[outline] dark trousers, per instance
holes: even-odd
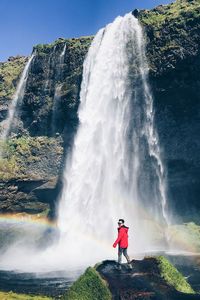
[[[130,259],[127,252],[127,248],[123,248],[119,247],[118,250],[118,263],[121,264],[122,260],[122,253],[124,255],[128,263],[130,263]]]

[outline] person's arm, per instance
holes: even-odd
[[[113,245],[114,249],[117,245],[121,240],[123,235],[122,230],[119,230],[117,239],[116,240]]]

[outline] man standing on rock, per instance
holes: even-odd
[[[117,244],[119,245],[118,252],[118,258],[119,268],[121,268],[122,257],[122,253],[124,255],[131,269],[132,267],[131,262],[127,252],[128,244],[128,231],[129,227],[127,227],[124,225],[124,221],[123,219],[119,219],[118,224],[118,236],[116,241],[114,242],[113,247],[116,248]]]

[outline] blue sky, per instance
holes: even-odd
[[[19,54],[23,55],[27,55],[31,53],[33,45],[40,43],[49,43],[60,37],[64,37],[64,38],[95,34],[97,30],[113,20],[116,16],[124,14],[136,8],[151,8],[160,4],[166,4],[173,1],[169,0],[0,0],[0,10],[1,14],[0,21],[0,61],[4,61],[10,56]]]

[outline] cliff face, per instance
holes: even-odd
[[[161,145],[163,149],[163,155],[167,169],[168,189],[170,204],[177,213],[183,216],[185,221],[188,221],[195,218],[197,222],[200,209],[200,204],[198,200],[200,192],[200,157],[199,153],[200,145],[199,137],[200,103],[200,38],[200,5],[199,1],[191,0],[177,0],[176,2],[166,6],[160,6],[151,11],[140,11],[139,18],[144,25],[147,36],[147,54],[150,65],[150,80],[154,96],[156,116],[155,117]]]
[[[4,156],[0,161],[0,176],[1,180],[0,201],[0,211],[16,211],[39,212],[53,208],[55,200],[60,190],[59,177],[62,173],[66,151],[70,151],[70,147],[78,124],[77,110],[79,105],[79,94],[82,75],[83,62],[93,37],[84,37],[84,38],[64,40],[60,39],[49,45],[39,45],[34,48],[35,57],[32,62],[28,77],[24,98],[12,128],[9,140],[4,146]],[[146,34],[147,52],[148,61],[150,66],[150,81],[155,103],[155,119],[167,172],[168,186],[168,193],[170,204],[180,216],[183,216],[185,221],[194,220],[200,209],[198,198],[200,191],[200,143],[198,137],[199,130],[200,88],[200,52],[200,3],[196,0],[177,0],[176,2],[166,6],[160,6],[152,10],[134,11],[144,28]],[[0,121],[5,118],[8,104],[27,58],[18,57],[0,65]],[[12,69],[7,71],[8,67]]]
[[[34,48],[35,56],[27,83],[26,91],[21,111],[21,117],[24,129],[28,131],[30,135],[35,136],[45,135],[50,136],[55,136],[56,133],[67,135],[67,140],[78,123],[77,110],[79,103],[79,94],[82,77],[82,70],[83,62],[92,38],[90,37],[82,37],[84,38],[66,40],[60,39],[50,45],[39,45]]]
[[[17,110],[13,123],[8,141],[0,144],[4,154],[0,160],[0,212],[10,212],[47,213],[54,210],[55,201],[60,191],[59,176],[62,172],[64,164],[65,152],[69,150],[78,122],[77,110],[79,103],[79,94],[82,75],[83,62],[89,46],[93,37],[84,37],[77,39],[60,39],[49,45],[37,45],[33,50],[34,56],[29,70],[24,97]],[[17,57],[15,58],[10,58],[9,61],[0,65],[0,112],[1,122],[5,119],[11,99],[23,69],[28,58],[23,57]],[[3,122],[1,124],[3,129]]]
[[[21,74],[27,60],[27,58],[25,57],[18,56],[16,57],[10,57],[7,62],[2,63],[1,61],[0,66],[0,121],[4,120],[6,118],[8,106],[10,101],[12,100],[12,97],[15,91],[17,83],[18,83],[20,75]]]

